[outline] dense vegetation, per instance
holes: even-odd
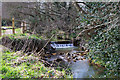
[[[49,39],[53,34],[56,35],[60,35],[59,32],[60,31],[64,32],[64,36],[68,35],[69,36],[69,40],[73,39],[73,38],[79,42],[77,43],[79,47],[83,47],[89,51],[88,54],[88,59],[92,61],[93,63],[98,64],[104,67],[105,69],[103,74],[98,77],[101,78],[120,77],[120,56],[119,58],[120,50],[120,24],[119,20],[120,20],[119,16],[120,12],[120,3],[118,2],[111,2],[107,3],[99,2],[98,3],[94,2],[81,2],[82,5],[79,5],[79,2],[70,2],[69,4],[65,2],[56,2],[54,3],[34,3],[35,7],[31,6],[31,7],[27,7],[23,5],[21,7],[21,4],[16,7],[13,7],[17,5],[13,5],[11,9],[9,9],[13,12],[11,13],[13,17],[14,14],[15,19],[19,21],[24,20],[29,23],[28,24],[28,28],[30,34],[29,38],[33,37],[39,39]],[[5,77],[36,77],[40,74],[39,78],[40,77],[51,77],[53,78],[58,77],[62,78],[67,77],[64,70],[63,71],[53,70],[54,69],[44,67],[41,62],[34,62],[34,60],[30,60],[30,62],[24,62],[19,64],[14,61],[20,56],[10,56],[15,54],[8,52],[4,52],[3,55],[2,65],[5,65],[0,68],[2,72],[5,76],[2,75],[3,79]],[[32,56],[27,56],[26,58],[25,54],[22,60],[26,60],[30,57],[34,57]],[[28,35],[24,34],[24,35],[19,34],[19,36],[23,36],[28,37]],[[50,40],[56,40],[55,36]],[[25,3],[23,4],[28,5],[30,6],[30,3]],[[12,36],[14,37],[18,36],[17,34]],[[14,66],[15,68],[11,67],[9,66]],[[13,61],[13,62],[10,61],[14,60]],[[13,65],[16,64],[18,65]]]
[[[2,61],[1,65],[3,66],[0,66],[0,70],[2,74],[0,74],[0,77],[3,78],[69,78],[72,76],[66,75],[66,73],[63,68],[63,70],[57,70],[53,69],[55,68],[45,67],[43,63],[39,61],[39,57],[35,57],[32,55],[29,56],[19,51],[18,52],[14,52],[4,51],[6,52],[2,53],[2,59],[1,63]]]
[[[119,62],[120,56],[119,58],[120,51],[119,53],[120,49],[120,35],[119,31],[120,33],[119,29],[120,31],[119,27],[117,27],[107,32],[103,32],[102,34],[102,32],[91,39],[89,43],[89,47],[90,51],[89,53],[89,57],[94,63],[99,64],[105,67],[106,68],[105,73],[101,76],[99,77],[116,77],[120,76],[119,72],[120,66],[120,60]]]
[[[90,51],[89,53],[89,57],[94,63],[99,64],[105,67],[106,69],[104,74],[99,77],[118,77],[120,76],[119,71],[120,67],[119,69],[120,60],[119,62],[120,57],[119,56],[120,52],[119,48],[120,50],[120,30],[119,25],[120,27],[119,20],[119,16],[118,18],[119,12],[119,10],[118,3],[112,3],[109,5],[113,5],[105,8],[102,8],[103,14],[105,15],[102,15],[101,11],[97,10],[96,9],[96,14],[98,14],[97,18],[98,16],[99,18],[97,19],[100,23],[102,19],[103,20],[105,21],[101,23],[103,24],[102,26],[104,27],[95,30],[97,34],[98,35],[94,34],[93,34],[89,41],[89,47]],[[100,4],[98,3],[99,7],[100,6],[105,4]],[[106,18],[106,16],[107,16],[109,17]],[[115,8],[115,9],[113,8],[114,6]],[[102,16],[103,16],[105,17],[101,17]]]

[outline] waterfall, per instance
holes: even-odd
[[[72,43],[68,43],[67,45],[67,43],[63,44],[65,43],[60,43],[52,42],[51,45],[53,48],[69,48],[74,47]]]

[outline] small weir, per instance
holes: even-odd
[[[73,45],[72,41],[56,41],[58,42],[53,41],[51,42],[50,43],[51,47],[55,48],[56,52],[55,50],[55,53],[53,53],[49,54],[49,53],[44,55],[44,60],[49,61],[47,62],[52,62],[52,63],[56,61],[58,63],[57,64],[54,65],[58,66],[56,65],[58,64],[59,66],[58,62],[59,63],[61,64],[65,67],[68,66],[66,67],[70,68],[73,75],[73,78],[90,78],[95,75],[97,70],[96,71],[95,71],[93,66],[90,65],[88,60],[86,56],[87,55],[82,54],[85,52],[83,50],[83,52],[79,50],[79,48]],[[0,51],[3,51],[4,47],[2,47],[1,46]],[[49,50],[49,49],[50,48],[46,49]]]
[[[56,41],[58,42],[52,41],[51,44],[52,47],[56,49],[63,48],[73,48],[74,46],[72,42],[73,41]]]

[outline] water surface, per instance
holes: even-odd
[[[73,78],[91,78],[96,75],[96,72],[98,72],[96,68],[95,70],[95,67],[90,65],[89,61],[87,60],[89,59],[84,59],[86,60],[79,60],[75,62],[73,62],[69,65],[69,69],[70,68],[73,75]],[[72,54],[72,53],[79,52],[79,48],[77,47],[71,47],[69,48],[61,48],[57,49],[56,48],[57,52],[61,53],[59,52],[66,52],[64,53],[68,52]]]

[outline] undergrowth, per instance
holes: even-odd
[[[2,59],[1,63],[2,61],[1,65],[3,66],[0,66],[0,70],[2,74],[0,74],[0,77],[5,78],[64,78],[71,77],[70,75],[66,75],[65,71],[64,69],[60,71],[61,70],[55,70],[54,68],[50,67],[45,67],[44,64],[40,62],[38,57],[35,57],[32,55],[27,56],[26,54],[19,52],[21,51],[16,52],[12,52],[6,51],[5,53],[1,53],[2,55]]]

